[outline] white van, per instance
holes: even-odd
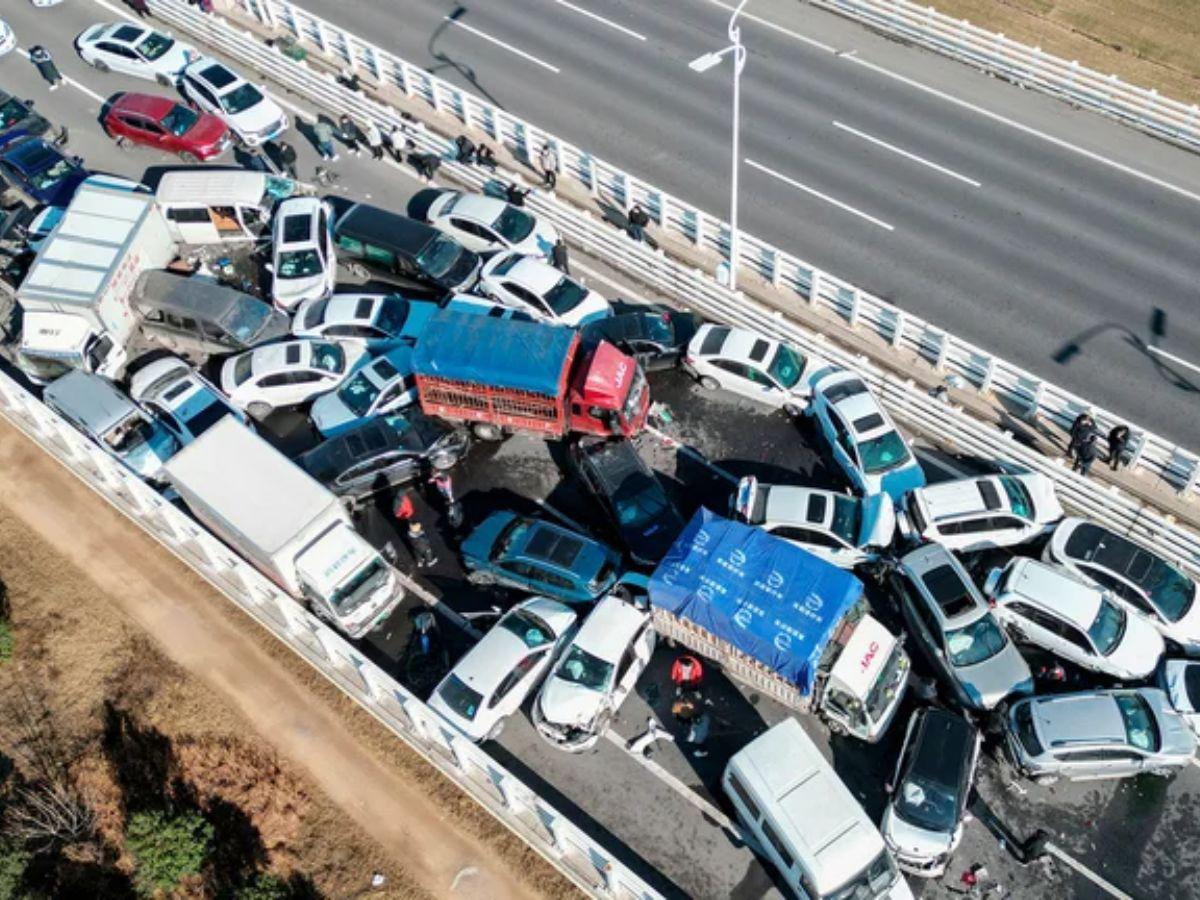
[[[913,896],[873,823],[795,718],[788,718],[754,740],[730,759],[721,782],[741,822],[759,845],[761,853],[776,867],[796,896],[809,900],[912,900]]]
[[[181,244],[198,245],[257,240],[264,232],[276,201],[296,192],[296,184],[290,180],[248,170],[189,169],[165,173],[161,178],[155,196],[173,238]]]

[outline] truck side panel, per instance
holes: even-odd
[[[438,377],[417,375],[417,384],[421,408],[426,413],[447,419],[491,423],[513,430],[533,431],[553,435],[562,435],[566,429],[566,418],[563,398],[516,390],[493,387],[485,384],[452,380]]]

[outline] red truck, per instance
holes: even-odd
[[[431,317],[418,340],[412,359],[422,411],[448,420],[469,421],[478,438],[494,441],[513,431],[534,431],[560,438],[572,432],[604,436],[635,436],[644,426],[650,401],[646,378],[635,360],[604,341],[591,350],[582,350],[580,334],[572,329],[545,323],[493,318],[486,315],[444,310]]]

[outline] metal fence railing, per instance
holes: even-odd
[[[383,724],[591,896],[619,900],[653,900],[662,896],[588,835],[371,661],[208,532],[7,376],[0,373],[0,415],[31,438],[71,472],[200,575]]]
[[[233,9],[317,52],[338,66],[348,66],[489,136],[524,162],[531,162],[545,141],[557,146],[562,171],[559,179],[582,184],[595,199],[622,209],[639,201],[663,231],[701,250],[729,256],[729,225],[596,157],[584,150],[466,92],[286,0],[225,0]],[[850,327],[868,333],[927,362],[939,374],[1002,401],[1008,409],[1064,430],[1081,411],[1088,409],[1105,432],[1122,418],[891,304],[764,241],[743,233],[739,242],[739,265],[769,283],[779,306],[802,304],[837,316]],[[384,123],[399,122],[396,111],[339,87],[334,78],[265,48],[247,34],[238,45],[256,49],[251,58],[256,66],[330,109],[350,109]],[[1134,452],[1129,465],[1191,498],[1200,480],[1200,455],[1130,422]],[[231,33],[217,16],[202,21],[180,0],[154,0],[154,5],[168,20],[223,40]],[[743,303],[743,294],[727,296],[725,303]],[[643,278],[640,267],[627,270],[632,278]]]

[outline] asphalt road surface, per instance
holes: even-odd
[[[741,221],[743,229],[1187,447],[1200,448],[1195,392],[1200,374],[1200,317],[1194,312],[1200,276],[1200,161],[1193,155],[1052,99],[1013,87],[930,53],[906,47],[796,0],[753,0],[741,22],[749,57],[743,76]],[[687,62],[728,45],[726,29],[731,3],[718,0],[493,0],[456,4],[447,0],[376,0],[366,3],[306,0],[301,5],[722,218],[728,218],[731,74],[728,62],[699,76]],[[1151,352],[1150,320],[1155,308],[1167,313],[1167,334]]]
[[[652,714],[674,729],[668,710],[670,648],[662,648],[615,724],[613,738],[588,755],[572,756],[548,747],[521,714],[512,718],[491,752],[669,896],[760,898],[779,896],[771,875],[729,831],[717,779],[728,756],[787,713],[770,701],[715,676],[709,686],[720,720],[705,758],[696,757],[677,744],[661,743],[648,760],[631,757],[622,741],[639,734]],[[1046,788],[1014,783],[990,753],[979,778],[977,811],[993,810],[1019,840],[1044,827],[1072,857],[1135,897],[1182,896],[1194,886],[1198,867],[1200,775],[1193,766],[1171,781],[1146,778],[1118,783]],[[752,473],[764,479],[841,487],[810,431],[739,401],[702,392],[677,372],[651,376],[652,394],[671,411],[670,431],[721,469],[645,437],[639,446],[685,513],[702,503],[720,509],[735,476]],[[71,126],[71,150],[82,155],[93,169],[147,180],[177,161],[152,151],[119,151],[95,125],[102,102],[118,90],[162,91],[155,85],[91,71],[74,56],[69,40],[91,22],[112,15],[86,0],[42,11],[23,6],[4,9],[25,47],[42,42],[53,52],[70,83],[50,94],[29,62],[16,53],[0,60],[0,84],[22,96],[32,97],[48,119]],[[567,517],[603,537],[602,517],[561,465],[561,448],[528,438],[516,438],[500,445],[478,446],[454,475],[471,526],[493,508],[508,507]],[[1020,868],[978,820],[971,822],[945,882],[913,885],[925,897],[954,897],[959,874],[970,865],[983,863],[1010,895],[1033,898],[1089,898],[1100,896],[1092,883],[1067,866]],[[878,820],[906,714],[904,710],[887,739],[875,748],[834,737],[811,715],[800,718],[873,817]],[[457,561],[458,536],[444,529],[435,498],[420,505],[435,530],[439,561],[428,579],[455,609],[469,614],[509,606],[512,594],[480,591],[465,583]],[[399,211],[420,185],[401,169],[364,160],[343,160],[339,189]],[[363,642],[362,650],[399,677],[405,676],[409,608]],[[987,468],[987,461],[956,459],[927,447],[918,451],[931,480]],[[298,452],[314,439],[301,415],[272,420],[273,439],[289,452]],[[367,513],[361,528],[376,544],[397,538],[383,505]],[[312,171],[315,155],[294,133],[302,175]],[[467,640],[444,624],[442,632],[455,655],[466,648]],[[595,260],[580,260],[605,290],[614,286]],[[895,620],[888,598],[872,593],[871,600],[886,622]]]

